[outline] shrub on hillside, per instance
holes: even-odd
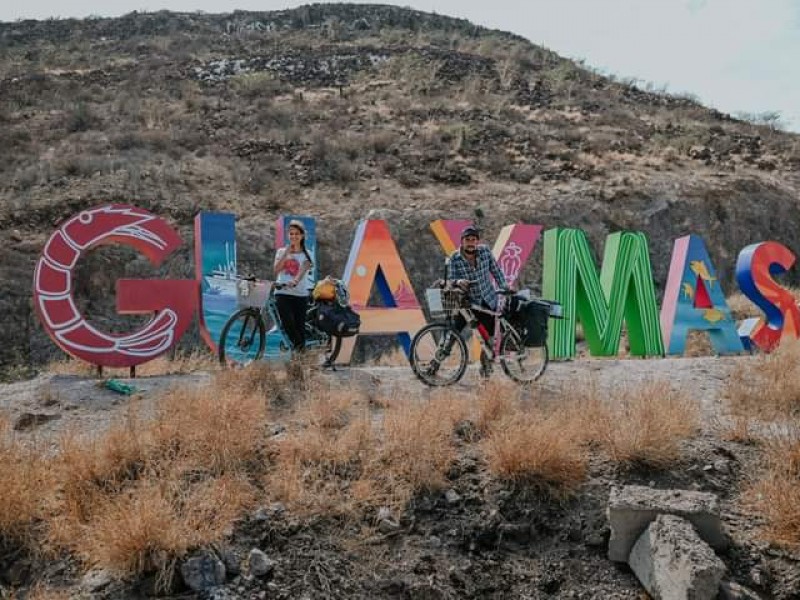
[[[95,128],[100,124],[100,120],[86,102],[80,101],[71,107],[65,114],[65,129],[70,133],[83,132]]]

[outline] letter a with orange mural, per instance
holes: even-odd
[[[416,297],[409,278],[387,224],[384,220],[362,220],[358,224],[343,278],[349,288],[352,307],[360,314],[362,321],[359,335],[396,334],[405,351],[408,352],[411,338],[427,322]],[[339,359],[343,363],[349,363],[356,338],[344,339]],[[367,306],[374,285],[377,289],[384,306],[374,307]]]

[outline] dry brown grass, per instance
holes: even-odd
[[[535,410],[530,412],[511,415],[495,423],[482,444],[490,471],[502,479],[534,485],[554,496],[563,496],[576,490],[586,476],[588,461],[586,452],[582,445],[582,435],[577,427],[578,423],[569,411],[559,410],[549,411]]]
[[[21,543],[29,547],[32,543],[37,522],[45,516],[45,505],[44,500],[52,486],[52,470],[41,449],[34,445],[22,445],[17,442],[6,420],[0,416],[0,547],[5,543]]]
[[[726,300],[731,311],[733,319],[738,321],[753,317],[761,316],[761,312],[756,305],[741,292],[736,292],[727,298]]]
[[[117,495],[103,497],[94,508],[94,515],[81,529],[82,536],[73,549],[88,564],[108,569],[122,577],[157,570],[167,579],[176,559],[192,548],[207,544],[224,536],[243,509],[252,504],[254,493],[252,486],[247,482],[232,476],[220,476],[191,486],[174,479],[149,478]]]
[[[733,417],[743,419],[772,420],[800,415],[800,340],[783,340],[780,346],[773,353],[762,355],[752,361],[743,361],[741,367],[732,373],[723,392]]]
[[[639,466],[666,468],[680,459],[680,445],[682,441],[691,437],[698,431],[700,423],[700,412],[698,402],[683,392],[674,388],[670,382],[655,380],[636,385],[618,386],[602,392],[590,384],[586,384],[577,391],[576,419],[582,423],[581,427],[588,441],[597,444],[613,462],[626,467]]]
[[[49,546],[54,550],[67,549],[89,566],[103,567],[123,577],[155,569],[166,582],[177,559],[191,549],[218,540],[228,532],[234,520],[256,499],[253,477],[263,469],[261,455],[267,413],[263,374],[247,374],[242,370],[239,380],[222,371],[208,386],[176,388],[164,396],[154,415],[144,419],[133,406],[126,419],[96,437],[65,435],[56,462],[59,483],[49,496],[53,517],[49,525]]]
[[[170,461],[183,467],[218,474],[238,471],[256,457],[262,440],[266,418],[266,401],[258,394],[246,394],[235,388],[223,388],[213,385],[201,388],[178,388],[166,396],[152,427],[157,461]]]
[[[757,428],[752,420],[747,417],[739,415],[733,417],[729,423],[721,428],[720,433],[721,438],[728,441],[746,444],[750,444],[757,443],[760,438]]]
[[[18,488],[26,500],[2,499],[0,511],[26,505],[32,511],[15,521],[0,512],[1,531],[11,531],[18,522],[23,531],[34,531],[30,525],[41,522],[49,551],[68,551],[88,567],[106,568],[122,578],[155,570],[163,583],[170,580],[176,561],[195,548],[214,543],[226,535],[243,512],[266,499],[283,501],[294,514],[369,519],[384,505],[399,513],[416,494],[440,491],[447,483],[447,474],[462,451],[483,451],[489,473],[504,481],[542,491],[560,499],[574,492],[586,477],[589,452],[597,447],[618,463],[663,465],[676,458],[679,441],[696,428],[696,408],[663,382],[600,393],[594,384],[576,385],[554,398],[532,399],[516,385],[496,378],[474,391],[436,390],[419,399],[397,392],[375,399],[358,387],[339,387],[299,361],[287,371],[264,365],[215,372],[210,384],[171,389],[154,408],[144,401],[133,401],[127,417],[94,436],[65,434],[54,458],[41,459],[42,471],[55,474],[51,480],[0,489],[0,497]],[[285,430],[268,438],[266,434],[269,415],[278,415]],[[20,463],[17,446],[3,445],[5,465]],[[37,469],[13,470],[18,475],[35,473]]]
[[[477,406],[476,425],[478,432],[482,435],[486,435],[492,426],[497,422],[510,416],[514,411],[518,410],[520,390],[519,386],[507,381],[495,378],[487,381],[477,392]]]
[[[368,399],[364,391],[353,386],[342,389],[332,389],[328,386],[318,386],[298,408],[296,415],[299,419],[308,423],[313,427],[321,429],[340,429],[348,423],[352,409],[356,407],[367,407]]]
[[[372,426],[368,414],[351,420],[342,429],[328,429],[312,426],[307,429],[291,433],[272,445],[274,466],[265,478],[265,487],[270,496],[287,504],[291,509],[300,514],[320,513],[329,514],[351,514],[356,510],[361,499],[351,497],[347,488],[362,477],[375,444]]]
[[[270,444],[274,465],[266,477],[266,489],[277,500],[281,500],[300,513],[320,512],[351,516],[371,507],[386,505],[400,507],[416,493],[437,488],[443,484],[446,472],[457,454],[452,437],[454,424],[466,415],[464,404],[458,399],[438,397],[421,404],[391,400],[379,403],[382,408],[382,415],[374,415],[368,410],[366,398],[346,392],[321,399],[317,396],[298,409],[298,414],[305,416],[298,429]]]
[[[420,404],[407,403],[385,413],[383,427],[383,445],[376,467],[375,475],[385,477],[388,489],[398,488],[400,496],[422,490],[431,490],[440,487],[444,481],[444,475],[456,455],[452,440],[453,426],[466,416],[465,406],[456,398],[434,397],[428,402]]]
[[[688,332],[685,345],[685,349],[683,355],[687,357],[712,356],[716,353],[707,332],[698,330],[692,330]]]
[[[4,423],[0,424],[0,477],[0,538],[7,542],[45,548],[54,553],[69,551],[89,566],[104,568],[124,577],[156,570],[166,582],[178,558],[193,548],[215,542],[230,532],[233,523],[257,497],[255,485],[264,471],[263,447],[268,405],[283,385],[273,371],[257,367],[234,372],[220,372],[206,385],[170,390],[148,414],[133,399],[127,415],[104,431],[94,435],[64,434],[55,451],[38,447],[28,439],[24,445],[15,440]]]
[[[765,539],[774,544],[796,550],[800,549],[800,434],[800,422],[795,421],[790,431],[766,441],[765,463],[744,494],[745,502],[766,519],[762,532]]]

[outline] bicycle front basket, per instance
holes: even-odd
[[[237,304],[238,308],[244,308],[248,307],[261,308],[265,305],[272,285],[271,281],[261,281],[239,280],[236,285],[237,295]]]
[[[463,293],[459,291],[439,288],[430,288],[426,290],[426,298],[431,318],[443,318],[455,314],[461,306],[463,297]]]

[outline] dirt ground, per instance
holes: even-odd
[[[800,599],[800,554],[777,549],[758,539],[758,519],[739,506],[739,485],[758,464],[758,449],[752,445],[725,440],[726,416],[720,392],[730,372],[753,359],[749,357],[706,357],[653,360],[585,360],[551,363],[542,381],[525,392],[533,404],[580,381],[592,380],[601,390],[666,377],[697,399],[702,409],[703,430],[683,446],[683,459],[667,471],[621,470],[594,456],[585,482],[572,498],[560,502],[543,498],[523,486],[503,485],[488,475],[484,461],[469,444],[463,443],[444,490],[414,497],[397,517],[398,529],[385,532],[371,524],[324,517],[298,518],[277,503],[253,511],[217,549],[230,565],[227,584],[198,597],[175,584],[171,598],[400,598],[423,599],[478,598],[644,598],[643,590],[629,569],[606,559],[608,532],[605,511],[611,485],[634,484],[707,491],[719,495],[732,546],[720,556],[728,568],[728,578],[759,592],[765,598]],[[48,375],[0,387],[0,410],[10,416],[20,439],[55,441],[65,431],[100,432],[135,405],[148,411],[170,387],[208,383],[211,373],[199,373],[121,380],[139,389],[133,398],[102,388],[100,380],[75,375]],[[71,562],[4,559],[0,576],[7,585],[15,572],[36,571],[70,586],[69,598],[140,598],[152,593],[153,579],[125,583],[83,576]],[[402,367],[341,368],[328,376],[332,386],[357,386],[413,401],[427,401],[429,390],[414,380],[409,369]],[[253,547],[262,549],[276,564],[269,578],[254,578],[235,571]],[[476,370],[471,370],[455,389],[470,390],[480,384]]]

